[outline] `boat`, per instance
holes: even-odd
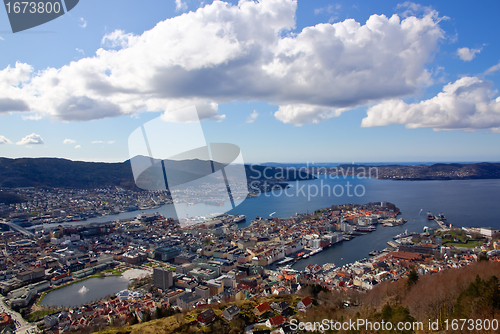
[[[310,255],[311,254],[305,254],[305,256],[304,254],[302,258],[304,259],[307,259]]]
[[[406,231],[393,237],[394,240],[407,237],[407,236],[411,236],[410,235],[408,232],[408,230],[404,230]]]
[[[437,218],[444,221],[447,220],[445,216],[441,213],[440,214],[439,213],[437,217],[439,217]]]
[[[430,220],[434,220],[434,218],[433,214],[429,211],[427,213],[427,219]]]
[[[295,260],[293,259],[295,258],[287,257],[281,261],[280,260],[277,264],[279,265],[286,264]]]
[[[361,227],[356,227],[356,231],[361,232],[372,232],[376,230],[376,228],[375,227],[370,225],[371,226]]]
[[[311,256],[316,254],[324,250],[323,249],[323,248],[320,247],[320,248],[315,249],[308,254],[311,255]]]
[[[376,250],[369,252],[370,257],[371,256],[375,256],[380,254],[381,252],[377,250]]]
[[[246,216],[244,215],[238,215],[240,216],[236,216],[236,218],[232,221],[235,223],[240,223],[246,221]]]

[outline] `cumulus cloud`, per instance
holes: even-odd
[[[106,142],[102,141],[92,141],[92,144],[103,144]]]
[[[464,48],[460,48],[457,50],[457,54],[461,60],[466,61],[470,61],[474,59],[476,55],[476,53],[480,53],[481,51],[481,49],[470,49],[466,47],[462,47]]]
[[[44,144],[44,142],[41,136],[37,134],[33,133],[29,135],[28,135],[25,137],[20,141],[15,144],[20,145],[32,145],[30,144],[39,145]]]
[[[0,136],[0,144],[11,144],[12,142],[10,140],[5,137],[1,135]]]
[[[257,113],[255,109],[248,117],[246,121],[246,123],[253,123],[257,118],[259,114],[258,115],[258,111]]]
[[[30,104],[34,102],[34,97],[24,89],[23,84],[29,81],[31,73],[33,70],[31,66],[17,62],[13,68],[9,66],[2,70],[0,70],[0,113],[11,112],[23,112],[30,111]]]
[[[65,139],[63,142],[63,144],[72,144],[76,143],[76,141],[71,139]]]
[[[81,145],[77,145],[76,144],[75,149],[80,149],[81,147]]]
[[[313,123],[337,116],[343,111],[363,105],[411,94],[432,83],[431,75],[425,67],[436,51],[443,33],[439,25],[440,17],[436,11],[428,10],[422,17],[412,16],[402,19],[398,16],[373,15],[363,24],[351,19],[332,24],[326,23],[304,28],[300,33],[294,33],[297,2],[293,0],[262,0],[258,2],[242,0],[236,6],[218,0],[197,10],[158,23],[154,28],[139,35],[118,31],[106,35],[102,40],[103,47],[92,57],[83,58],[60,68],[49,68],[36,73],[28,64],[17,64],[0,72],[0,97],[18,99],[25,102],[24,109],[35,111],[42,116],[64,121],[84,121],[139,113],[146,111],[162,111],[164,120],[191,121],[175,111],[194,104],[200,113],[200,119],[222,120],[225,116],[218,113],[218,104],[237,100],[252,101],[264,101],[278,106],[275,116],[284,122],[296,124]],[[4,73],[14,76],[11,81],[1,80]]]
[[[405,124],[407,128],[432,128],[436,130],[460,130],[493,129],[500,128],[500,97],[494,98],[497,92],[492,89],[492,83],[475,77],[463,77],[458,80],[444,86],[443,91],[433,98],[416,103],[408,104],[401,100],[395,99],[383,102],[369,108],[366,117],[362,122],[362,127],[384,126],[392,124]]]
[[[108,141],[107,144],[111,144],[110,145],[115,143],[115,141]]]

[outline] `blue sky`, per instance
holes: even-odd
[[[180,109],[195,104],[200,115],[207,142],[229,142],[240,146],[245,162],[269,162],[500,161],[500,101],[498,91],[500,84],[500,35],[496,15],[500,6],[497,1],[471,2],[442,2],[306,1],[278,0],[213,2],[196,0],[166,1],[84,0],[65,16],[23,32],[12,34],[5,9],[0,11],[0,157],[55,157],[91,161],[123,161],[129,158],[128,137],[137,127],[160,116],[171,121],[183,121]]]

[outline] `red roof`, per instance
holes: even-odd
[[[311,301],[310,297],[306,297],[301,301],[306,307],[309,306],[311,303],[312,305],[312,299]]]
[[[278,315],[269,319],[271,326],[278,326],[284,323],[285,321],[284,317],[282,315]]]
[[[270,307],[268,303],[266,302],[265,302],[261,304],[256,307],[256,309],[257,309],[259,313],[263,313],[270,310]]]

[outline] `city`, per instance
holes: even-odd
[[[357,305],[361,295],[381,283],[406,279],[413,268],[420,275],[431,275],[447,269],[463,267],[475,262],[487,253],[491,261],[500,261],[500,231],[490,228],[454,228],[436,216],[441,228],[426,228],[423,233],[406,233],[388,242],[388,248],[355,262],[338,267],[333,263],[306,266],[304,270],[292,269],[295,262],[357,237],[361,237],[378,228],[388,228],[406,223],[398,217],[399,209],[393,203],[380,202],[361,205],[352,204],[338,205],[285,219],[256,217],[248,227],[238,228],[244,217],[222,214],[182,228],[179,221],[156,214],[140,214],[135,217],[106,222],[77,225],[59,225],[52,227],[36,224],[30,228],[34,233],[28,234],[15,230],[4,224],[0,242],[2,246],[0,288],[5,300],[5,325],[12,328],[58,332],[73,331],[87,332],[108,326],[118,326],[151,320],[163,314],[195,314],[195,323],[207,326],[217,318],[230,322],[241,313],[249,332],[258,328],[278,329],[291,327],[290,320],[309,308],[312,301],[308,296],[273,306],[265,305],[247,314],[232,302],[271,296],[297,295],[303,287],[318,285],[331,291],[341,292],[340,304],[347,307]],[[3,205],[4,212],[10,212],[9,221],[17,221],[20,213],[45,217],[46,221],[106,210],[95,204],[104,202],[131,205],[138,203],[136,198],[128,199],[123,192],[106,189],[88,191],[17,189],[15,193],[34,196],[28,203]],[[91,278],[110,278],[127,274],[132,278],[127,289],[100,296],[98,301],[83,305],[45,304],[53,292]],[[141,203],[158,202],[158,194],[140,195]],[[86,293],[89,288],[82,286],[78,293]],[[220,304],[227,305],[227,310],[218,310]],[[12,310],[20,312],[29,323]]]

